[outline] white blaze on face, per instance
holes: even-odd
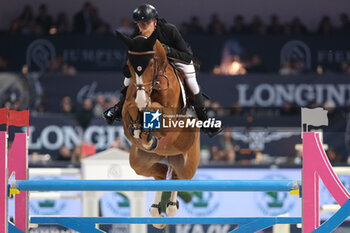
[[[136,97],[135,101],[136,105],[140,111],[144,110],[146,108],[147,104],[146,95],[145,90],[137,90]],[[136,73],[136,83],[139,84],[143,84],[142,78],[142,74],[141,76],[138,76]]]

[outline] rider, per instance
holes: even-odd
[[[187,85],[194,95],[194,108],[199,119],[203,121],[208,119],[204,105],[203,97],[196,79],[195,69],[193,63],[193,54],[190,48],[186,43],[175,26],[166,22],[164,19],[158,18],[158,13],[154,6],[148,4],[144,4],[133,10],[133,19],[139,28],[134,34],[134,36],[146,31],[150,33],[156,30],[157,38],[162,44],[169,59],[175,61],[175,65],[187,75],[185,79]],[[124,65],[123,72],[125,77],[124,81],[124,85],[121,90],[120,102],[113,107],[104,111],[104,117],[108,124],[112,124],[114,120],[120,121],[122,118],[122,108],[124,103],[127,90],[130,83],[130,78],[131,76],[130,71],[127,65]],[[211,137],[214,137],[224,129],[221,128],[210,128],[203,131]]]

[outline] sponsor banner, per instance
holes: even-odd
[[[19,71],[24,65],[28,66],[29,71],[47,71],[50,66],[51,61],[58,56],[62,56],[67,63],[73,66],[79,71],[113,71],[120,70],[124,64],[125,60],[125,49],[116,37],[112,36],[91,36],[87,37],[71,35],[67,36],[61,35],[56,36],[41,37],[23,36],[8,36],[0,38],[0,50],[5,52],[1,55],[8,59],[9,63],[9,69]]]
[[[202,73],[198,73],[198,81],[203,91],[211,97],[212,101],[218,101],[221,106],[228,108],[236,103],[245,108],[257,107],[262,108],[280,108],[286,104],[291,104],[297,108],[307,106],[311,104],[322,105],[327,102],[333,104],[337,107],[346,107],[350,102],[350,86],[348,76],[336,75],[312,75],[290,76],[268,75],[227,76]],[[115,96],[119,97],[119,92],[124,78],[121,73],[95,73],[93,74],[80,74],[74,77],[59,75],[43,75],[39,80],[42,87],[45,92],[45,97],[43,101],[48,111],[58,112],[60,100],[65,96],[70,96],[79,107],[85,97],[95,99],[97,95],[101,94],[108,98]]]
[[[57,74],[47,74],[40,77],[39,81],[44,93],[45,98],[41,100],[48,112],[60,112],[60,102],[64,96],[68,96],[72,98],[74,110],[78,111],[85,98],[89,98],[95,100],[98,95],[103,95],[106,99],[110,99],[114,97],[119,97],[120,91],[124,78],[124,76],[120,73],[92,73],[94,74],[83,73],[74,77]]]
[[[97,151],[107,150],[118,136],[120,136],[124,143],[128,143],[124,135],[122,125],[117,123],[112,126],[106,124],[103,119],[97,118],[93,119],[90,126],[84,131],[82,129],[78,124],[74,116],[64,116],[60,114],[56,115],[40,116],[32,116],[30,121],[29,138],[29,153],[36,152],[40,154],[50,154],[53,159],[57,158],[59,149],[64,146],[72,150],[77,145],[81,145],[83,141],[87,142],[89,144],[94,144]],[[27,130],[23,128],[24,131]]]
[[[121,122],[116,122],[112,125],[107,125],[102,118],[93,118],[89,127],[84,132],[78,124],[74,115],[70,116],[59,114],[50,114],[38,115],[32,114],[30,119],[29,142],[28,148],[30,154],[34,152],[41,154],[50,154],[52,159],[57,159],[60,147],[65,146],[72,150],[76,145],[80,145],[84,140],[90,144],[94,144],[97,151],[105,150],[110,147],[116,138],[120,136],[124,145],[130,145],[125,136]],[[248,154],[237,152],[236,161],[245,160],[251,160],[255,158],[254,151],[258,151],[271,157],[271,163],[278,157],[282,157],[286,163],[288,159],[294,159],[297,153],[294,145],[302,143],[300,136],[300,116],[290,117],[286,119],[282,117],[275,118],[267,117],[260,118],[260,121],[266,125],[270,124],[269,122],[282,125],[286,120],[294,122],[295,127],[249,127],[245,121],[246,117],[232,118],[231,124],[222,123],[226,127],[233,125],[232,136],[237,146],[242,150],[246,149],[250,151]],[[323,139],[324,143],[337,152],[342,157],[340,161],[346,161],[347,155],[345,140],[338,140],[344,137],[344,133],[340,132],[335,132],[323,133]],[[203,151],[206,150],[210,151],[210,146],[215,146],[222,150],[225,149],[221,136],[210,138],[203,134],[201,136],[201,146]],[[26,127],[21,128],[11,127],[10,134],[10,139],[13,139],[14,133],[21,131],[26,132]],[[6,130],[6,125],[1,125],[0,130]],[[345,121],[339,120],[341,126]],[[333,124],[333,119],[329,124]]]
[[[242,61],[248,60],[254,55],[259,55],[263,62],[263,66],[262,70],[269,72],[277,72],[286,59],[296,59],[300,60],[304,70],[315,72],[318,66],[322,67],[323,71],[340,71],[340,66],[343,61],[350,62],[350,46],[348,42],[350,38],[347,36],[333,36],[328,38],[316,36],[301,36],[295,37],[273,36],[217,36],[186,36],[185,39],[191,45],[196,58],[200,61],[202,71],[212,71],[215,65],[219,65],[225,55],[236,56],[238,55]],[[57,35],[53,36],[36,37],[30,36],[4,36],[0,37],[0,46],[1,56],[5,56],[9,61],[9,69],[14,70],[20,70],[24,64],[28,65],[29,70],[38,71],[46,70],[49,66],[52,59],[59,55],[63,56],[64,60],[75,67],[80,71],[111,71],[120,70],[125,61],[125,52],[124,48],[118,39],[114,35],[100,36]]]
[[[97,151],[101,151],[108,148],[119,135],[125,144],[129,144],[125,136],[121,123],[117,122],[111,126],[106,124],[104,120],[100,118],[94,118],[88,128],[84,131],[78,125],[75,116],[66,116],[59,114],[47,114],[39,116],[31,115],[29,135],[29,154],[36,152],[40,154],[50,154],[53,159],[57,158],[59,149],[64,146],[72,150],[76,145],[80,145],[84,140],[90,144],[94,144]],[[241,149],[246,148],[252,151],[258,150],[265,154],[273,156],[294,157],[296,153],[294,147],[295,144],[301,143],[299,128],[283,128],[278,129],[258,128],[252,128],[248,131],[243,128],[234,128],[232,136],[236,143]],[[207,146],[216,146],[222,149],[222,140],[220,136],[211,139],[203,134],[200,141],[203,148]],[[237,160],[251,158],[247,155],[241,155],[237,154]],[[13,130],[11,130],[10,138],[13,138]],[[17,130],[26,131],[26,127]]]

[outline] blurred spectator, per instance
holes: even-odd
[[[21,34],[22,31],[20,30],[22,30],[21,25],[21,21],[18,19],[14,19],[16,20],[13,20],[10,26],[9,33],[11,35],[17,35]]]
[[[115,140],[111,143],[110,148],[115,148],[120,149],[126,151],[130,150],[129,149],[128,145],[125,142],[119,135]]]
[[[92,21],[92,27],[94,31],[98,29],[98,28],[104,24],[104,23],[100,17],[98,8],[94,6],[93,6],[91,7],[90,8],[90,14]]]
[[[345,144],[347,152],[347,157],[348,155],[347,162],[349,165],[350,163],[350,116],[348,111],[347,120],[345,132]],[[349,105],[348,107],[350,107]]]
[[[282,67],[280,68],[279,73],[281,75],[295,75],[301,73],[301,62],[297,60],[291,61],[293,60],[286,59],[283,63]]]
[[[339,33],[342,35],[349,35],[350,33],[350,21],[348,15],[346,13],[342,13],[340,16],[341,26],[339,29]]]
[[[224,108],[222,107],[218,101],[216,101],[211,104],[211,108],[214,113],[214,116],[224,116],[225,114]]]
[[[50,64],[49,71],[54,73],[56,72],[60,72],[62,67],[62,65],[64,61],[63,56],[58,56],[50,62]]]
[[[35,24],[32,29],[32,34],[36,36],[40,36],[44,34],[44,32],[42,26],[38,24]]]
[[[30,5],[26,5],[23,10],[21,14],[18,19],[19,24],[20,22],[21,33],[27,35],[25,34],[29,34],[31,31],[32,25],[33,27],[34,19],[33,10],[31,6]]]
[[[284,23],[282,30],[282,34],[286,36],[291,36],[292,34],[292,29],[291,24],[287,23],[285,25]]]
[[[261,28],[265,27],[264,26],[264,25],[260,17],[256,15],[253,18],[253,19],[250,25],[249,26],[249,30],[251,34],[260,34],[261,32]]]
[[[102,116],[102,114],[107,108],[105,99],[103,95],[99,95],[96,97],[95,104],[93,111],[95,116],[100,117]]]
[[[231,106],[230,114],[233,115],[239,116],[244,115],[244,113],[243,108],[239,102],[240,101],[235,101],[237,102],[234,102]]]
[[[71,161],[74,163],[79,163],[82,157],[82,146],[80,145],[76,145],[73,150],[72,153],[71,157]]]
[[[68,96],[66,96],[62,98],[61,103],[61,113],[68,115],[74,113],[74,110],[71,98]]]
[[[336,103],[333,101],[329,100],[327,101],[323,104],[323,108],[329,112],[327,114],[329,118],[332,116],[334,116],[337,109],[336,107]]]
[[[83,129],[84,131],[89,126],[92,119],[94,115],[93,112],[93,103],[91,99],[87,98],[83,101],[83,105],[81,110],[77,113],[76,118],[78,123]]]
[[[99,25],[94,32],[96,34],[100,35],[104,35],[111,34],[110,25],[106,23],[103,23]]]
[[[115,97],[111,97],[107,102],[106,100],[106,108],[108,108],[112,107],[119,102],[119,99]]]
[[[39,104],[36,109],[36,114],[39,115],[43,115],[46,111],[45,110],[45,106],[43,104]]]
[[[211,151],[212,159],[215,161],[224,161],[230,163],[234,163],[236,160],[236,153],[239,149],[239,146],[237,146],[233,138],[232,133],[230,128],[226,128],[220,139],[220,143],[224,150],[220,150],[217,146],[212,146]]]
[[[279,19],[277,15],[271,15],[270,18],[270,23],[268,27],[267,26],[267,30],[268,34],[273,35],[281,35],[282,33],[282,27],[279,21]]]
[[[208,28],[207,30],[209,34],[216,35],[222,35],[226,33],[225,27],[224,25],[219,18],[220,17],[216,14],[212,14],[210,24],[209,22]]]
[[[77,72],[75,68],[67,63],[66,61],[65,63],[63,56],[59,55],[61,56],[58,56],[54,59],[52,60],[50,64],[49,71],[54,73],[59,72],[61,72],[66,75],[72,76],[76,75]]]
[[[329,160],[331,164],[332,162],[332,164],[335,163],[339,163],[341,162],[341,158],[342,156],[336,152],[333,148],[329,148],[326,152]]]
[[[110,32],[110,26],[102,20],[99,14],[99,11],[97,7],[91,7],[90,9],[90,13],[92,21],[92,28],[94,33],[97,34],[102,35],[109,34]]]
[[[295,59],[293,62],[293,67],[296,74],[300,74],[305,73],[306,69],[305,71],[304,66],[301,60]]]
[[[83,9],[75,14],[73,21],[73,32],[80,34],[90,35],[93,31],[93,20],[91,16],[91,10],[92,6],[90,2],[86,2],[83,6]]]
[[[0,71],[5,71],[7,69],[8,63],[8,62],[4,57],[0,56]]]
[[[235,162],[236,156],[236,151],[240,150],[239,149],[239,148],[236,144],[232,134],[232,132],[230,128],[226,128],[223,134],[222,135],[220,140],[223,147],[224,155],[226,157],[226,161],[231,162],[231,163]]]
[[[296,115],[300,114],[299,111],[299,107],[298,107],[293,103],[285,103],[280,109],[279,113],[281,116],[285,116]]]
[[[301,23],[300,19],[297,17],[296,17],[292,20],[291,27],[292,33],[296,35],[304,35],[308,33],[308,31],[305,25]]]
[[[344,60],[341,64],[341,71],[343,74],[350,75],[350,63],[345,61]]]
[[[244,19],[242,15],[238,15],[234,18],[234,22],[229,32],[232,34],[247,34],[248,32],[247,27],[244,21]]]
[[[324,16],[321,21],[318,27],[317,33],[320,35],[324,36],[328,36],[334,34],[334,29],[331,22],[330,18],[328,16]]]
[[[60,147],[58,156],[57,160],[70,161],[71,161],[71,152],[68,147],[67,147],[64,145]]]
[[[127,18],[125,18],[125,17],[121,19],[120,26],[116,29],[120,32],[128,36],[131,36],[134,32],[135,28],[132,26],[132,22]]]
[[[62,12],[60,12],[57,17],[55,24],[56,32],[60,34],[67,33],[69,30],[68,22],[66,14]]]
[[[201,25],[198,17],[196,16],[192,16],[190,20],[190,23],[188,25],[188,33],[191,34],[200,34],[204,33],[203,27]]]
[[[53,21],[51,16],[47,14],[47,7],[45,4],[41,4],[39,8],[39,13],[35,20],[36,27],[39,26],[40,26],[43,33],[48,34],[48,33],[50,29],[53,25]]]
[[[266,72],[266,70],[263,64],[262,60],[260,56],[255,54],[249,60],[245,62],[244,66],[248,74],[249,73],[262,73]]]
[[[64,61],[61,68],[62,73],[66,75],[72,76],[76,75],[77,72],[75,68],[67,63],[67,62]]]
[[[216,112],[213,110],[212,105],[212,101],[208,99],[205,99],[204,103],[206,110],[207,108],[207,113],[208,117],[214,117],[216,116]]]

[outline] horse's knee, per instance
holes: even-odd
[[[169,164],[174,168],[175,172],[173,178],[182,179],[192,179],[194,176],[198,167],[198,163],[191,161],[188,158],[186,159],[185,160],[183,155],[177,155],[179,156],[174,156],[168,157]]]

